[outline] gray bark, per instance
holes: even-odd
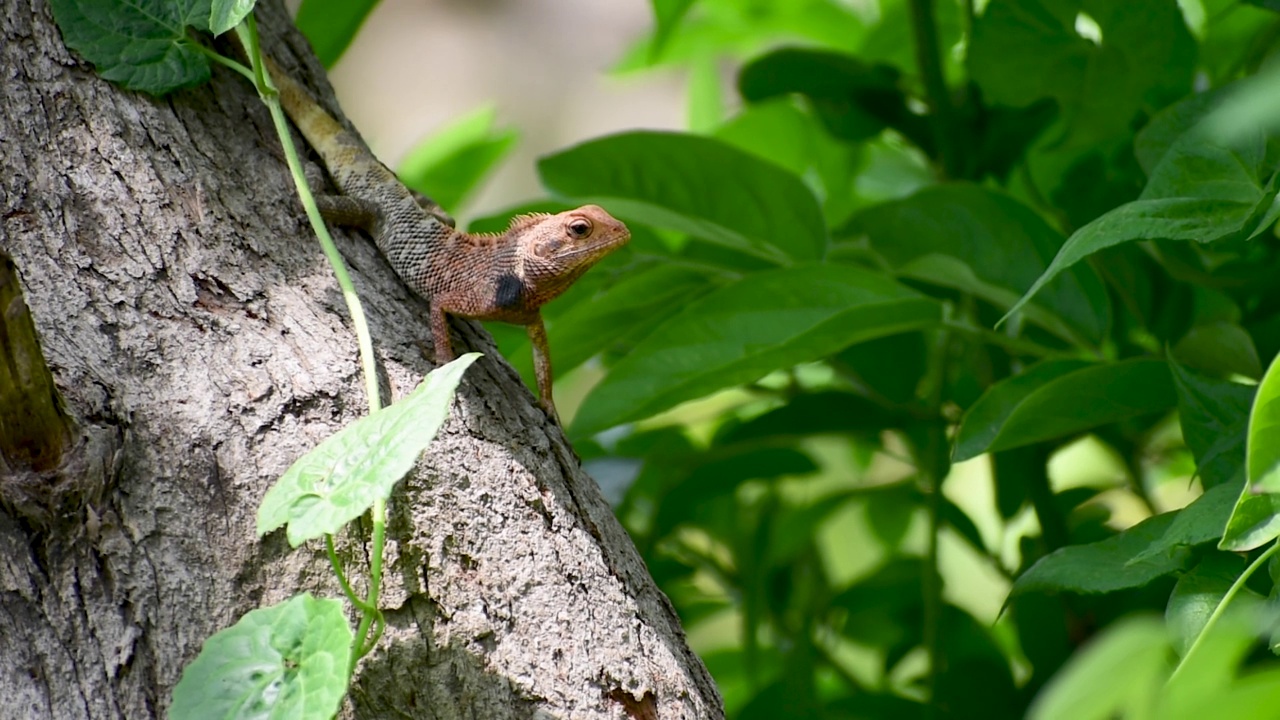
[[[172,688],[205,639],[246,612],[304,591],[340,597],[320,546],[290,550],[281,532],[256,539],[253,514],[268,486],[301,454],[365,411],[353,334],[340,295],[296,200],[265,109],[243,78],[217,68],[211,84],[158,99],[119,90],[65,50],[44,0],[13,0],[0,19],[0,250],[14,261],[58,390],[80,429],[81,444],[62,472],[85,489],[47,524],[0,509],[0,718],[163,718]],[[387,633],[362,666],[343,714],[356,717],[473,718],[722,718],[718,693],[701,662],[688,648],[675,614],[568,444],[477,326],[456,322],[457,346],[487,353],[465,377],[446,426],[391,503],[386,594]],[[338,237],[369,315],[386,395],[401,398],[431,368],[424,302],[409,294],[365,237]],[[271,2],[261,18],[272,53],[318,71],[280,9]],[[345,556],[363,557],[368,529],[339,538]]]

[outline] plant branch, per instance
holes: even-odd
[[[951,178],[959,178],[961,169],[958,144],[954,142],[954,113],[944,75],[938,43],[938,35],[933,0],[910,0],[909,7],[918,68],[925,88],[930,109],[929,119],[945,176]]]
[[[935,717],[938,680],[945,671],[945,663],[940,644],[940,628],[943,610],[942,586],[939,570],[938,544],[943,522],[942,513],[942,484],[949,471],[949,455],[942,411],[951,353],[952,332],[944,328],[937,332],[929,354],[930,364],[927,378],[926,405],[933,418],[922,427],[923,437],[917,448],[917,465],[926,500],[929,534],[922,580],[922,603],[923,607],[922,640],[927,655],[927,671],[926,690],[929,701],[925,711],[925,718]],[[943,322],[951,322],[953,311],[949,304],[944,306]]]

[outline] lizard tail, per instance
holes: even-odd
[[[309,91],[293,79],[268,56],[264,54],[263,59],[279,94],[281,104],[287,114],[309,143],[320,155],[327,167],[343,167],[342,162],[361,145],[338,121],[323,108]]]

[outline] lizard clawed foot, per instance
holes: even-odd
[[[538,402],[539,405],[554,423],[563,430],[564,426],[553,403],[547,399],[540,398]]]

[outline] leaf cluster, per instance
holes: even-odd
[[[689,74],[691,133],[632,131],[593,140],[541,159],[538,170],[554,207],[597,202],[628,222],[635,236],[629,253],[608,260],[545,313],[560,380],[583,396],[569,430],[716,677],[732,717],[1141,717],[1192,712],[1254,691],[1238,667],[1270,668],[1262,657],[1244,654],[1279,591],[1260,569],[1279,531],[1273,382],[1263,371],[1280,350],[1276,176],[1280,167],[1268,62],[1280,18],[1270,9],[1239,2],[992,0],[979,11],[968,2],[881,2],[876,14],[821,0],[781,3],[654,1],[655,29],[627,53],[615,72],[633,74],[676,68]],[[736,68],[736,99],[700,75],[726,63]],[[494,330],[518,368],[528,352],[515,335]],[[1188,679],[1214,666],[1214,682]],[[936,37],[935,59],[917,49]]]

